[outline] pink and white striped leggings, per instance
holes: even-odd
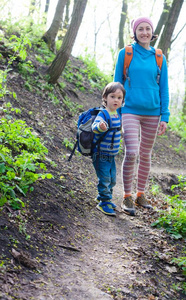
[[[125,194],[130,194],[132,190],[132,184],[134,175],[135,163],[138,156],[139,156],[139,161],[137,183],[137,191],[144,192],[146,184],[150,170],[151,162],[151,154],[154,143],[156,137],[159,120],[159,116],[147,116],[128,114],[122,114],[122,127],[124,136],[125,148],[125,155],[122,166],[123,183],[124,189]]]

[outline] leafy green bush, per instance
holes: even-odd
[[[167,210],[159,211],[160,215],[160,216],[155,222],[151,224],[151,226],[162,227],[164,227],[168,233],[169,233],[176,239],[182,238],[186,238],[186,201],[182,200],[180,195],[176,195],[172,197],[168,196],[165,200],[168,204],[168,208]],[[178,176],[179,183],[176,185],[172,185],[172,190],[176,188],[178,188],[182,191],[184,191],[186,187],[186,178],[182,176]]]
[[[31,128],[27,127],[24,121],[20,120],[13,121],[3,117],[0,121],[0,206],[2,206],[8,202],[11,207],[15,209],[19,209],[24,206],[23,201],[18,197],[25,196],[27,192],[33,190],[32,184],[40,178],[51,178],[52,175],[46,173],[46,167],[43,162],[47,153],[47,148],[43,146],[39,138],[34,135],[31,131]]]

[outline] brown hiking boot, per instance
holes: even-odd
[[[140,195],[142,196],[137,197],[135,201],[135,205],[140,206],[144,207],[142,208],[152,209],[152,204],[151,206],[145,198],[144,194]]]
[[[121,206],[122,209],[125,213],[130,215],[133,216],[135,215],[135,211],[134,204],[132,198],[132,196],[129,196],[125,198],[124,199]]]

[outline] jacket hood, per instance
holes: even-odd
[[[143,47],[137,43],[136,42],[132,44],[132,46],[134,51],[137,52],[144,57],[148,57],[155,54],[155,48],[154,48],[150,46],[150,49],[148,50]]]

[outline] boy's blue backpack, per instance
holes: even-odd
[[[110,116],[106,109],[102,107],[94,107],[80,114],[77,125],[77,135],[76,142],[70,156],[69,157],[68,161],[70,161],[75,151],[76,147],[81,154],[85,156],[91,156],[93,152],[93,148],[101,143],[101,142],[105,136],[112,128],[110,128],[111,124],[111,121]],[[93,143],[94,134],[92,130],[92,125],[96,117],[100,111],[102,111],[105,117],[105,119],[109,126],[108,130],[102,134],[96,143]]]

